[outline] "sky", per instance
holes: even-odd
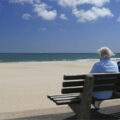
[[[0,0],[0,53],[56,53],[60,52],[65,53],[73,53],[92,52],[96,52],[101,47],[106,46],[110,48],[114,52],[120,53],[120,0]]]

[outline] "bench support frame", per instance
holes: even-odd
[[[82,98],[80,103],[76,103],[72,104],[73,103],[68,104],[72,110],[76,113],[79,120],[85,120],[83,119],[88,120],[90,119],[90,113],[91,105],[92,95],[94,82],[94,78],[93,75],[87,75],[85,79],[85,84],[84,82],[85,86],[84,84],[83,94],[80,95],[82,95],[81,99]]]

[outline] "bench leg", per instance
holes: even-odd
[[[75,112],[79,120],[90,120],[90,114],[91,110],[90,112],[91,109],[91,105],[90,107],[86,105],[88,104],[84,105],[80,104],[82,105],[79,104],[81,103],[76,103],[72,104],[69,104],[69,106],[73,111],[74,112]]]
[[[93,87],[94,79],[92,75],[87,75],[85,80],[83,94],[81,94],[81,99],[80,103],[73,103],[69,104],[70,108],[77,114],[79,120],[90,120],[91,105],[92,95]]]

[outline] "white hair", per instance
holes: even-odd
[[[101,47],[98,51],[98,52],[100,59],[109,58],[115,55],[108,47]]]

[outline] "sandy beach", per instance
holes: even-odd
[[[63,79],[63,75],[72,75],[88,73],[90,70],[94,62],[17,62],[15,63],[0,63],[0,109],[0,113],[11,112],[22,111],[26,110],[41,109],[52,108],[57,106],[45,97],[49,94],[60,94],[61,87]]]
[[[0,118],[4,118],[4,117],[8,118],[26,116],[39,114],[39,115],[48,111],[50,112],[53,108],[53,112],[55,112],[55,113],[60,110],[64,112],[66,109],[63,108],[64,106],[61,108],[57,106],[47,98],[47,95],[61,94],[61,88],[63,80],[63,75],[75,75],[89,73],[90,70],[95,61],[90,61],[92,62],[26,62],[6,63],[0,63],[0,114]],[[38,111],[41,109],[42,113]],[[8,113],[12,113],[13,114],[8,114]]]

